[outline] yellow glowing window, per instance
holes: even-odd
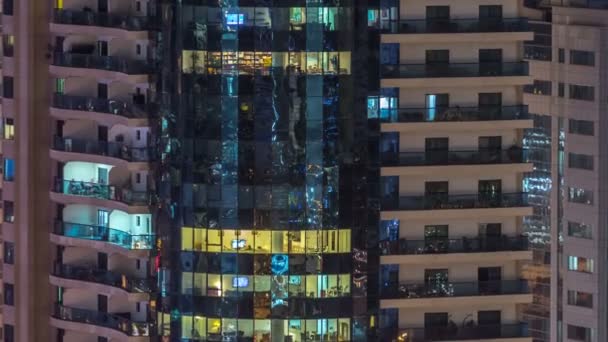
[[[5,121],[4,130],[4,134],[3,138],[6,140],[13,140],[15,132],[14,121],[12,118],[6,118]]]
[[[281,253],[299,254],[312,253],[351,253],[351,233],[350,229],[330,230],[281,231],[255,230],[210,229],[183,227],[182,232],[182,250],[193,251],[202,251],[232,253],[253,253],[258,254]]]

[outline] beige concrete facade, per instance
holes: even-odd
[[[605,225],[606,193],[604,187],[606,162],[605,155],[606,138],[604,134],[607,86],[606,68],[603,57],[608,51],[606,43],[606,29],[608,25],[608,11],[601,9],[566,7],[567,3],[548,2],[546,6],[552,6],[551,29],[551,47],[552,59],[544,61],[531,61],[532,76],[537,81],[550,83],[550,93],[538,92],[526,94],[524,99],[532,112],[551,117],[552,135],[553,183],[557,185],[552,198],[552,207],[563,207],[561,211],[552,211],[552,235],[551,252],[552,256],[551,281],[551,341],[581,341],[594,342],[605,341],[608,337],[606,329],[606,297],[607,279],[604,270],[607,251]],[[593,200],[583,203],[573,201],[569,196],[571,189],[583,189],[593,194]],[[591,87],[592,98],[581,99],[573,90],[572,86]],[[586,155],[592,162],[584,168],[572,161],[576,155]],[[577,121],[591,126],[590,132],[582,132],[574,127]],[[576,53],[591,56],[592,62],[586,61],[582,63],[572,56]],[[588,269],[580,270],[578,260],[588,260],[592,266]],[[535,14],[540,23],[544,19],[542,8]],[[578,233],[576,226],[585,226],[584,234]]]
[[[523,105],[523,86],[533,80],[525,70],[511,74],[483,73],[484,66],[478,66],[487,50],[500,55],[500,63],[519,63],[523,58],[523,41],[532,39],[532,31],[510,32],[491,30],[480,32],[416,32],[384,33],[381,39],[382,44],[399,44],[398,57],[400,77],[393,72],[381,80],[381,88],[398,88],[398,113],[417,108],[427,118],[407,119],[391,118],[381,125],[382,139],[393,139],[382,153],[399,155],[380,170],[385,182],[396,182],[393,208],[382,207],[381,221],[398,220],[398,242],[392,242],[383,253],[381,264],[393,273],[388,278],[400,285],[381,295],[381,310],[396,310],[399,329],[398,341],[418,340],[416,329],[425,328],[427,334],[450,327],[438,341],[472,340],[479,341],[533,341],[525,331],[507,332],[505,326],[516,326],[522,321],[521,308],[532,301],[532,295],[525,285],[506,290],[522,278],[522,265],[532,260],[532,252],[527,250],[526,243],[498,248],[483,246],[489,223],[503,240],[522,238],[522,218],[533,213],[527,201],[510,201],[503,199],[501,204],[485,203],[482,199],[489,181],[496,186],[489,197],[505,194],[522,194],[524,173],[532,171],[533,165],[524,159],[509,161],[503,159],[483,160],[483,156],[464,161],[457,156],[473,151],[483,151],[487,140],[494,141],[494,150],[508,150],[521,148],[524,129],[532,128],[533,122],[525,115],[484,117],[481,107],[486,93],[494,93],[495,107],[509,107]],[[467,1],[463,2],[402,0],[398,9],[400,21],[427,20],[426,29],[430,29],[432,21],[428,16],[435,12],[449,12],[449,19],[457,25],[459,19],[483,20],[480,6],[490,5],[505,18],[522,17],[522,9],[516,1]],[[459,114],[447,120],[441,118],[441,109],[430,108],[431,94],[441,94],[444,107]],[[449,57],[441,69],[435,70],[429,60],[434,53]],[[493,324],[494,335],[474,334],[485,325]],[[483,292],[484,285],[499,283],[500,291]],[[434,183],[446,192],[439,195],[429,192]],[[424,155],[424,163],[407,157],[417,153]],[[432,144],[444,144],[441,152],[432,149]],[[474,70],[468,72],[453,71],[462,67]],[[441,227],[441,238],[431,235]],[[467,117],[467,111],[481,114],[472,117]],[[478,247],[471,247],[471,241],[480,241]],[[436,161],[431,160],[436,153],[441,153]],[[487,270],[494,273],[488,277]]]

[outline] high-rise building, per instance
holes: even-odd
[[[531,82],[527,62],[523,62],[523,43],[533,36],[520,4],[513,2],[490,3],[477,1],[464,4],[444,2],[402,1],[380,10],[379,24],[382,29],[381,44],[381,94],[379,99],[381,172],[381,252],[380,325],[385,333],[380,340],[417,341],[498,340],[531,341],[527,324],[523,322],[523,310],[533,299],[528,283],[523,277],[523,267],[532,260],[524,230],[523,218],[534,213],[527,193],[523,190],[524,175],[534,170],[524,143],[525,130],[533,128],[533,122],[523,101],[523,86]]]
[[[369,211],[368,189],[377,184],[367,168],[369,163],[367,118],[368,32],[366,6],[354,1],[264,1],[243,0],[237,1],[187,1],[160,4],[159,68],[157,86],[160,121],[157,128],[159,157],[157,170],[159,269],[158,333],[167,340],[280,341],[373,341],[375,297],[377,258],[368,253],[376,235],[377,211]]]
[[[530,111],[544,117],[546,131],[549,132],[552,188],[550,199],[551,238],[547,255],[551,265],[550,273],[551,281],[550,301],[545,301],[550,311],[550,324],[547,328],[552,341],[605,341],[608,337],[605,299],[607,286],[606,279],[600,271],[606,266],[606,238],[604,230],[606,201],[602,175],[605,164],[602,128],[605,121],[602,114],[606,111],[605,95],[607,83],[602,57],[608,51],[604,42],[608,23],[608,4],[604,1],[543,1],[527,4],[532,8],[527,15],[535,22],[535,40],[527,44],[526,52],[530,61],[534,82],[527,89],[524,100],[530,107]]]
[[[3,0],[2,5],[2,181],[3,341],[254,341],[258,342],[359,341],[606,341],[605,279],[598,274],[605,260],[601,144],[604,78],[601,59],[608,16],[601,3],[549,3],[476,0],[468,3],[407,0]]]
[[[49,17],[48,79],[41,79],[39,83],[47,83],[48,113],[47,125],[50,162],[48,167],[51,205],[49,206],[51,251],[50,284],[53,288],[49,307],[51,331],[49,340],[66,341],[148,341],[155,332],[152,313],[153,272],[152,253],[156,245],[151,204],[154,196],[152,171],[155,158],[152,112],[149,107],[152,79],[155,68],[152,43],[154,36],[149,32],[154,22],[149,15],[153,3],[146,1],[65,1],[48,3],[45,15]],[[15,340],[26,341],[18,333]]]

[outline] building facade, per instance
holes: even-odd
[[[405,341],[606,341],[605,278],[600,272],[605,259],[602,172],[604,164],[600,131],[605,102],[602,56],[607,15],[601,3],[551,3],[475,0],[459,4],[441,0],[181,0],[3,0],[2,161],[3,315],[5,341]]]
[[[602,129],[604,122],[606,78],[601,56],[606,52],[605,35],[608,13],[605,2],[540,2],[529,15],[538,25],[537,35],[546,36],[535,42],[537,46],[529,50],[537,52],[530,55],[534,81],[525,95],[525,101],[530,107],[530,111],[549,118],[551,135],[551,162],[553,186],[550,217],[552,228],[550,249],[551,265],[551,314],[550,329],[551,341],[603,341],[607,338],[606,323],[606,279],[602,272],[606,258],[605,233],[601,228],[605,223],[604,207],[605,202],[602,171],[605,164]]]
[[[399,1],[381,9],[379,23],[382,30],[381,43],[380,153],[381,157],[381,257],[380,320],[383,331],[389,331],[381,340],[415,341],[497,340],[532,341],[522,311],[533,299],[527,280],[522,279],[524,266],[532,260],[524,230],[523,218],[533,214],[533,209],[523,185],[524,175],[534,170],[529,150],[523,148],[525,131],[534,127],[523,100],[523,86],[531,82],[527,63],[523,61],[523,42],[533,38],[520,3],[510,1],[453,3],[442,1]]]
[[[158,140],[159,156],[157,171],[159,264],[158,334],[166,341],[222,340],[227,341],[369,341],[374,323],[375,300],[369,294],[377,284],[373,274],[376,262],[368,253],[371,239],[376,235],[375,214],[368,210],[368,143],[366,103],[367,51],[367,11],[360,1],[329,0],[249,1],[248,0],[164,2],[160,4],[159,70],[156,86],[159,104]]]
[[[50,311],[51,338],[60,341],[148,341],[155,332],[151,303],[154,288],[151,252],[155,247],[155,223],[152,219],[153,178],[151,171],[156,157],[149,106],[151,81],[155,68],[152,55],[153,21],[150,16],[153,3],[146,1],[66,1],[49,4],[48,89],[48,110],[50,135],[50,191],[52,228],[49,235],[52,248],[49,282],[54,289]]]

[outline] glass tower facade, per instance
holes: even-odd
[[[157,79],[160,159],[157,172],[159,244],[157,262],[160,291],[157,305],[159,333],[167,341],[366,341],[374,334],[378,257],[375,251],[378,213],[373,209],[375,178],[368,150],[373,143],[367,120],[367,96],[372,82],[367,75],[377,74],[377,68],[368,68],[373,34],[367,30],[367,5],[359,5],[353,0],[187,0],[160,2],[161,29],[156,40],[159,59],[163,61]]]

